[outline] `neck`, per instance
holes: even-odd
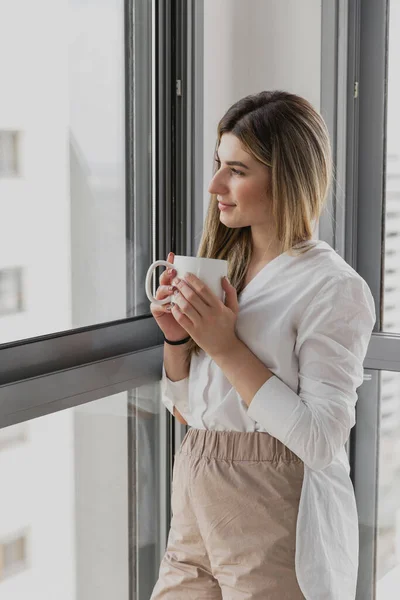
[[[268,262],[273,259],[277,257],[281,253],[281,249],[280,245],[276,244],[271,244],[265,248],[253,247],[252,258],[252,262],[259,263],[264,262]]]

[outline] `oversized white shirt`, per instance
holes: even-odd
[[[193,353],[188,378],[175,382],[169,381],[163,364],[161,384],[161,400],[172,413],[175,405],[190,427],[202,429],[269,432],[304,461],[304,476],[297,522],[295,566],[298,582],[306,600],[355,600],[358,571],[358,515],[345,445],[355,421],[356,390],[363,381],[363,364],[376,318],[374,301],[369,287],[363,278],[327,243],[321,240],[311,240],[309,250],[297,257],[282,253],[263,267],[243,290],[239,297],[239,312],[236,324],[236,334],[274,375],[259,388],[248,407],[216,363],[202,350],[198,357]]]

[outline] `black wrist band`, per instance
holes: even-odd
[[[183,339],[179,341],[169,341],[164,335],[164,341],[168,343],[168,344],[175,345],[179,345],[185,343],[191,339],[191,338],[189,335],[188,337]]]

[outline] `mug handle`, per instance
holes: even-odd
[[[153,272],[157,266],[164,266],[168,268],[174,268],[174,264],[163,260],[158,260],[151,264],[146,274],[145,287],[146,294],[150,302],[159,305],[163,305],[171,302],[170,296],[161,300],[154,298],[151,291],[151,284]]]

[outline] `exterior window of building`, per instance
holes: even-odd
[[[0,429],[0,451],[16,446],[22,443],[24,443],[28,440],[27,427],[27,423],[21,423]]]
[[[384,331],[396,333],[400,331],[400,312],[398,309],[400,297],[400,288],[398,283],[400,279],[400,213],[399,209],[400,187],[400,154],[393,152],[387,155],[386,201],[386,212],[385,227],[386,231],[385,240],[385,263],[384,282],[385,286],[384,291],[384,322],[383,327]]]
[[[15,177],[19,175],[19,161],[18,157],[19,153],[19,132],[10,130],[9,132],[4,130],[0,132],[0,177],[3,178]]]
[[[21,267],[0,269],[0,316],[13,314],[23,311],[22,271]]]
[[[0,540],[0,581],[6,578],[16,574],[27,568],[27,539],[25,534],[19,534],[14,537],[4,540]]]
[[[400,561],[400,405],[399,401],[400,393],[400,376],[398,372],[381,371],[382,392],[380,406],[380,428],[378,494],[377,553],[377,573],[379,598],[390,598],[395,596],[384,595],[394,581],[400,581],[399,571]],[[387,575],[387,581],[383,580]]]

